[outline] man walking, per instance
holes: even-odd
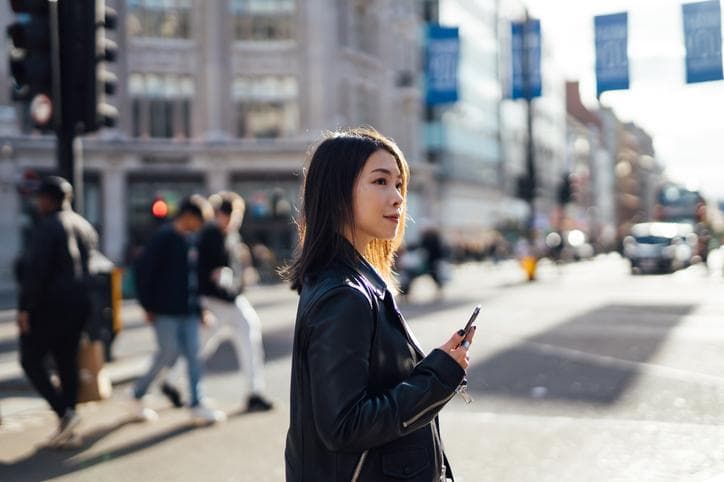
[[[171,368],[181,353],[186,360],[188,372],[192,420],[199,423],[213,423],[225,420],[225,413],[206,407],[203,403],[200,384],[202,373],[202,366],[199,356],[199,331],[202,313],[199,301],[197,268],[198,252],[193,235],[201,228],[210,210],[203,196],[194,195],[182,201],[172,222],[160,228],[144,251],[136,268],[139,301],[146,312],[146,319],[154,326],[157,342],[157,349],[148,372],[136,382],[132,392],[135,416],[142,420],[155,420],[158,414],[143,405],[141,400],[151,384],[163,369]]]
[[[204,226],[199,235],[199,288],[203,307],[211,312],[216,322],[207,327],[208,333],[202,351],[202,358],[206,359],[213,354],[228,331],[239,361],[248,381],[245,409],[250,412],[271,410],[272,404],[263,395],[265,386],[263,370],[264,358],[260,320],[255,310],[243,294],[244,285],[242,260],[244,248],[239,233],[246,205],[240,195],[232,192],[221,192],[211,196],[209,200],[214,210],[215,219]],[[169,383],[164,383],[163,391],[175,405],[179,405],[178,391]]]
[[[49,442],[49,446],[60,445],[72,439],[74,430],[80,420],[75,410],[78,390],[78,346],[81,333],[91,310],[86,284],[90,254],[97,244],[97,233],[89,223],[71,209],[72,187],[64,178],[51,176],[42,180],[36,194],[36,206],[41,219],[33,233],[30,247],[23,257],[19,275],[21,282],[17,322],[20,334],[20,355],[22,368],[35,388],[45,399],[59,418],[58,430]],[[49,354],[53,357],[60,381],[60,391],[51,383],[45,359]]]

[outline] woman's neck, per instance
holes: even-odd
[[[372,239],[367,239],[366,235],[363,240],[360,235],[354,236],[348,229],[342,236],[353,246],[360,256],[364,257],[364,253],[366,252],[368,246]]]

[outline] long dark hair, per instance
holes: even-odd
[[[401,194],[406,199],[409,169],[403,154],[394,142],[372,128],[356,128],[348,130],[328,133],[314,151],[309,162],[304,181],[302,210],[298,225],[300,241],[293,262],[282,271],[282,276],[291,282],[291,288],[300,291],[305,277],[323,269],[334,259],[353,265],[358,255],[353,247],[342,235],[346,227],[354,227],[353,204],[353,195],[355,183],[368,158],[379,150],[387,151],[395,158],[402,177]],[[391,240],[376,239],[371,242],[363,255],[368,262],[373,265],[388,282],[392,282],[392,267],[394,255],[404,236],[406,206],[403,201],[401,221],[396,237]]]

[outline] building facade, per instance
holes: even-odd
[[[587,233],[596,252],[604,252],[615,248],[616,236],[616,221],[614,155],[606,149],[603,142],[604,134],[604,123],[598,115],[584,106],[581,100],[578,82],[566,82],[566,102],[568,115],[567,126],[567,163],[566,172],[570,174],[574,192],[572,202],[568,207],[568,217],[576,228]]]
[[[425,16],[427,23],[459,28],[458,101],[453,104],[427,106],[425,120],[425,145],[428,157],[436,170],[440,200],[436,210],[431,212],[431,221],[438,225],[447,240],[456,245],[476,244],[505,217],[505,196],[501,188],[502,160],[500,145],[500,97],[498,23],[498,2],[491,0],[466,1],[458,0],[427,1]]]
[[[108,35],[119,44],[119,61],[109,66],[119,78],[118,92],[108,100],[120,110],[119,125],[82,139],[84,181],[83,212],[100,231],[103,251],[116,262],[126,263],[155,226],[149,209],[155,197],[163,197],[172,207],[183,195],[233,189],[247,198],[247,214],[242,232],[247,242],[263,244],[279,257],[289,255],[297,238],[294,225],[303,166],[309,147],[327,130],[369,124],[397,141],[407,156],[415,176],[411,185],[410,212],[421,211],[435,199],[434,179],[423,155],[420,122],[422,105],[420,88],[421,6],[415,0],[228,0],[209,2],[198,0],[107,0],[107,4],[119,11],[119,30]],[[32,131],[11,101],[6,39],[0,39],[0,201],[5,207],[0,215],[2,235],[0,292],[13,291],[11,264],[23,244],[23,228],[29,224],[26,201],[18,192],[19,181],[29,173],[45,174],[54,171],[54,138]],[[0,25],[3,29],[14,18],[7,1],[0,3]]]

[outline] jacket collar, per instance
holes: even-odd
[[[370,288],[379,299],[383,300],[388,289],[387,284],[374,267],[362,256],[358,256],[358,264],[357,269],[369,282]]]

